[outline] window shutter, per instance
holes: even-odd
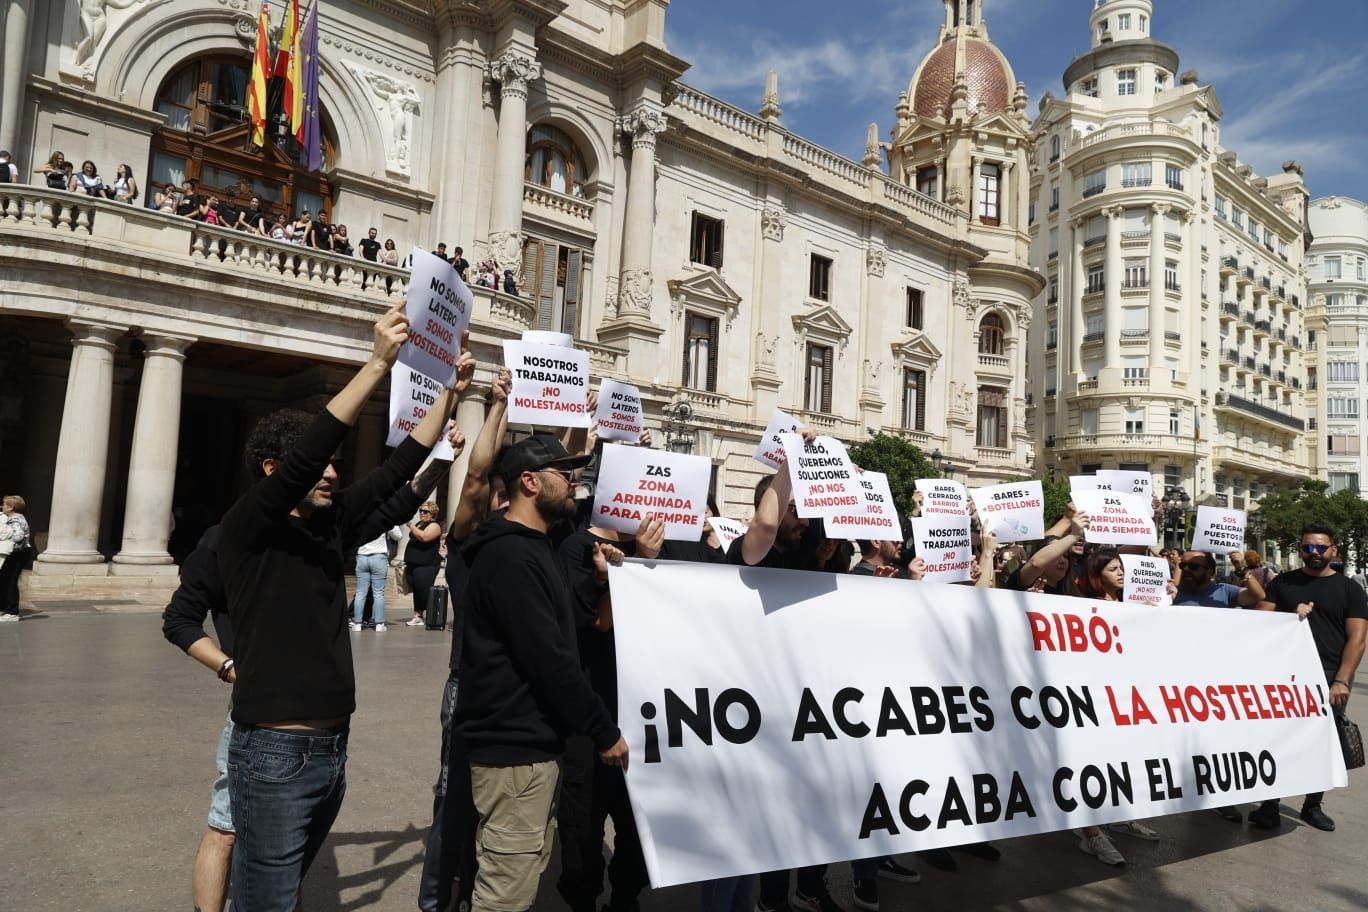
[[[682,352],[682,362],[681,385],[688,388],[691,384],[690,367],[690,359],[692,344],[692,314],[686,311],[685,313]]]
[[[543,252],[543,244],[540,240],[530,239],[524,243],[523,251],[522,274],[524,278],[524,286],[520,291],[525,295],[535,301],[538,295],[541,259]],[[499,275],[499,287],[502,288],[502,277]]]
[[[832,387],[833,351],[831,347],[824,347],[822,351],[823,357],[823,368],[821,398],[821,409],[823,413],[828,414],[832,413]]]
[[[538,281],[537,308],[537,329],[544,331],[554,331],[554,303],[556,284],[556,273],[558,262],[558,249],[556,245],[542,241],[543,250]]]
[[[914,376],[917,387],[917,394],[915,424],[917,430],[925,430],[925,406],[928,392],[926,388],[926,373],[922,371],[915,371]]]
[[[1007,447],[1007,409],[1004,405],[998,408],[997,437],[996,444],[997,448],[1004,449]]]
[[[717,376],[719,333],[719,321],[716,317],[709,321],[709,339],[706,389],[710,392],[717,392]]]
[[[692,262],[698,262],[702,260],[701,251],[702,245],[699,230],[699,214],[696,210],[691,213],[691,221],[689,239],[689,260]]]
[[[715,224],[716,238],[716,242],[715,249],[710,256],[708,265],[716,269],[721,269],[723,265],[723,261],[725,230],[725,221],[719,220]]]
[[[561,331],[569,334],[573,337],[577,337],[578,301],[580,297],[580,287],[582,272],[582,251],[572,249],[568,254],[565,287],[564,306]]]

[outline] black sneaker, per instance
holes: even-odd
[[[885,858],[878,866],[878,876],[884,878],[903,883],[914,884],[921,883],[921,873],[915,869],[900,863],[892,858]]]
[[[844,908],[831,896],[827,885],[824,880],[819,892],[809,895],[800,888],[795,891],[791,904],[793,909],[802,912],[845,912]]]
[[[858,909],[867,910],[867,912],[879,912],[879,898],[877,878],[865,878],[853,880],[853,902]]]
[[[1325,813],[1318,804],[1314,806],[1304,806],[1300,814],[1300,819],[1309,825],[1322,831],[1333,832],[1336,827],[1334,820]]]
[[[1280,828],[1282,821],[1281,816],[1277,802],[1266,802],[1247,815],[1247,819],[1250,824],[1258,828],[1271,830]]]
[[[1243,821],[1243,814],[1237,806],[1226,806],[1215,809],[1215,812],[1228,821],[1239,823]]]
[[[938,870],[947,871],[957,871],[957,862],[947,849],[938,848],[919,852],[918,855]]]
[[[1001,857],[1001,852],[991,842],[982,842],[960,846],[959,850],[973,857],[989,861],[998,861]]]

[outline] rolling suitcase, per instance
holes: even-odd
[[[425,626],[427,630],[444,630],[447,622],[448,598],[448,589],[445,585],[437,584],[430,589],[427,604],[425,608]]]

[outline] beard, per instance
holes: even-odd
[[[576,513],[575,501],[568,491],[565,495],[557,496],[553,494],[544,486],[538,493],[534,502],[538,513],[541,517],[551,524],[564,520],[573,520]]]
[[[1303,552],[1302,557],[1303,565],[1308,568],[1318,570],[1324,568],[1332,561],[1328,553],[1316,554],[1310,554]]]

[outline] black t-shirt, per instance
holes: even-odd
[[[176,214],[180,216],[192,216],[199,218],[197,214],[199,209],[205,204],[205,198],[201,195],[197,194],[193,194],[189,196],[183,196],[180,203],[177,207]]]
[[[404,563],[408,566],[438,566],[441,561],[439,549],[441,542],[441,535],[428,542],[423,542],[415,537],[410,537],[404,551]],[[428,526],[433,525],[433,520],[416,522],[417,528],[425,530]]]
[[[450,257],[447,255],[434,250],[432,251],[432,255],[436,256],[446,262],[450,262]]]
[[[706,540],[690,541],[667,540],[663,544],[659,557],[663,560],[704,563],[724,563],[727,555],[719,548],[715,548],[707,544]]]
[[[358,245],[364,258],[371,261],[377,261],[381,243],[377,240],[367,237],[359,241]]]
[[[1344,649],[1348,642],[1347,619],[1368,619],[1368,593],[1346,576],[1336,573],[1322,577],[1311,576],[1300,569],[1279,574],[1267,588],[1267,600],[1273,602],[1279,611],[1295,612],[1298,604],[1306,602],[1315,603],[1308,621],[1327,678],[1333,678],[1338,672]]]
[[[606,544],[620,549],[627,558],[635,555],[635,541],[625,536],[619,541],[603,538],[584,528],[568,536],[560,545],[559,553],[564,563],[572,594],[580,661],[594,690],[603,700],[613,718],[617,719],[617,683],[615,638],[612,630],[600,631],[593,627],[598,612],[598,602],[590,596],[596,590],[590,579],[595,575],[592,553],[594,544]]]
[[[806,563],[801,548],[797,548],[786,551],[782,551],[772,546],[769,551],[762,560],[753,566],[776,569],[806,569]],[[743,554],[743,543],[746,536],[742,535],[735,539],[728,550],[726,556],[726,563],[732,565],[747,566]]]
[[[344,238],[334,237],[333,244],[333,252],[345,256],[353,256],[353,246]]]
[[[458,257],[451,261],[458,275],[464,280],[467,272],[470,266],[469,262],[463,257]]]
[[[329,241],[332,231],[331,227],[327,223],[316,220],[312,223],[306,243],[310,246],[320,249],[328,250],[330,246]]]
[[[1009,575],[1004,583],[1003,588],[1014,591],[1031,591],[1032,587],[1023,584],[1021,576],[1022,567],[1018,567]],[[1039,591],[1049,594],[1067,594],[1062,585],[1051,585],[1047,581]]]
[[[243,227],[252,230],[256,230],[265,229],[267,221],[265,213],[259,209],[241,209]]]

